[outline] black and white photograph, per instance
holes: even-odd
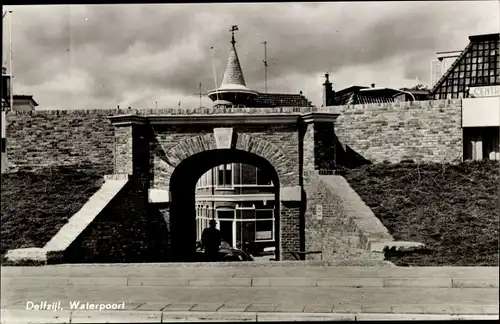
[[[500,1],[392,1],[39,4],[2,5],[0,300],[0,323],[300,322],[418,320],[499,320],[500,112]]]

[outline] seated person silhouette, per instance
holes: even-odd
[[[216,222],[213,218],[209,223],[209,227],[205,229],[202,234],[202,245],[205,251],[204,253],[206,261],[211,262],[219,261],[218,252],[220,247],[221,241],[221,235],[220,231],[216,227]]]

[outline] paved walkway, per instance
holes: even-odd
[[[45,323],[58,320],[76,322],[102,321],[112,319],[119,322],[148,320],[158,323],[162,321],[217,320],[254,321],[303,319],[312,320],[413,319],[449,319],[458,316],[462,318],[498,318],[498,267],[463,268],[459,267],[439,268],[322,267],[314,266],[237,267],[196,267],[140,265],[126,266],[67,266],[2,268],[2,288],[1,295],[2,323],[25,322],[38,317]],[[84,310],[75,308],[75,302],[97,304],[122,304],[124,309],[112,312],[108,310],[95,311],[88,307]],[[26,310],[29,301],[35,304],[60,302],[61,309],[55,311]],[[231,287],[219,285],[226,280],[240,280],[251,284]],[[331,284],[322,286],[316,284],[322,280]],[[177,285],[171,283],[180,280],[187,284]],[[262,284],[252,285],[253,281]]]

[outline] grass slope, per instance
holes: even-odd
[[[103,175],[105,171],[101,169],[73,166],[75,167],[53,167],[30,172],[22,171],[10,174],[2,174],[1,179],[1,256],[10,249],[29,247],[42,247],[51,239],[73,214],[77,212],[95,192],[99,189],[103,182]]]
[[[387,255],[387,259],[400,266],[497,266],[499,249],[498,232],[500,206],[499,204],[500,162],[487,161],[464,162],[458,165],[434,164],[417,164],[413,163],[368,165],[347,172],[345,178],[397,240],[424,242],[431,250],[427,253],[417,253],[402,255]]]

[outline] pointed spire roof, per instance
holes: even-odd
[[[231,30],[232,34],[232,38],[230,42],[230,46],[229,55],[226,68],[222,80],[220,87],[217,89],[212,90],[208,92],[208,96],[213,100],[217,100],[237,96],[237,94],[244,94],[248,96],[256,96],[259,92],[249,89],[246,85],[242,70],[235,45],[234,31],[238,30],[237,26],[233,26]]]
[[[227,65],[223,77],[221,87],[225,85],[237,85],[246,86],[246,85],[241,67],[235,45],[234,34],[231,41],[231,45]]]

